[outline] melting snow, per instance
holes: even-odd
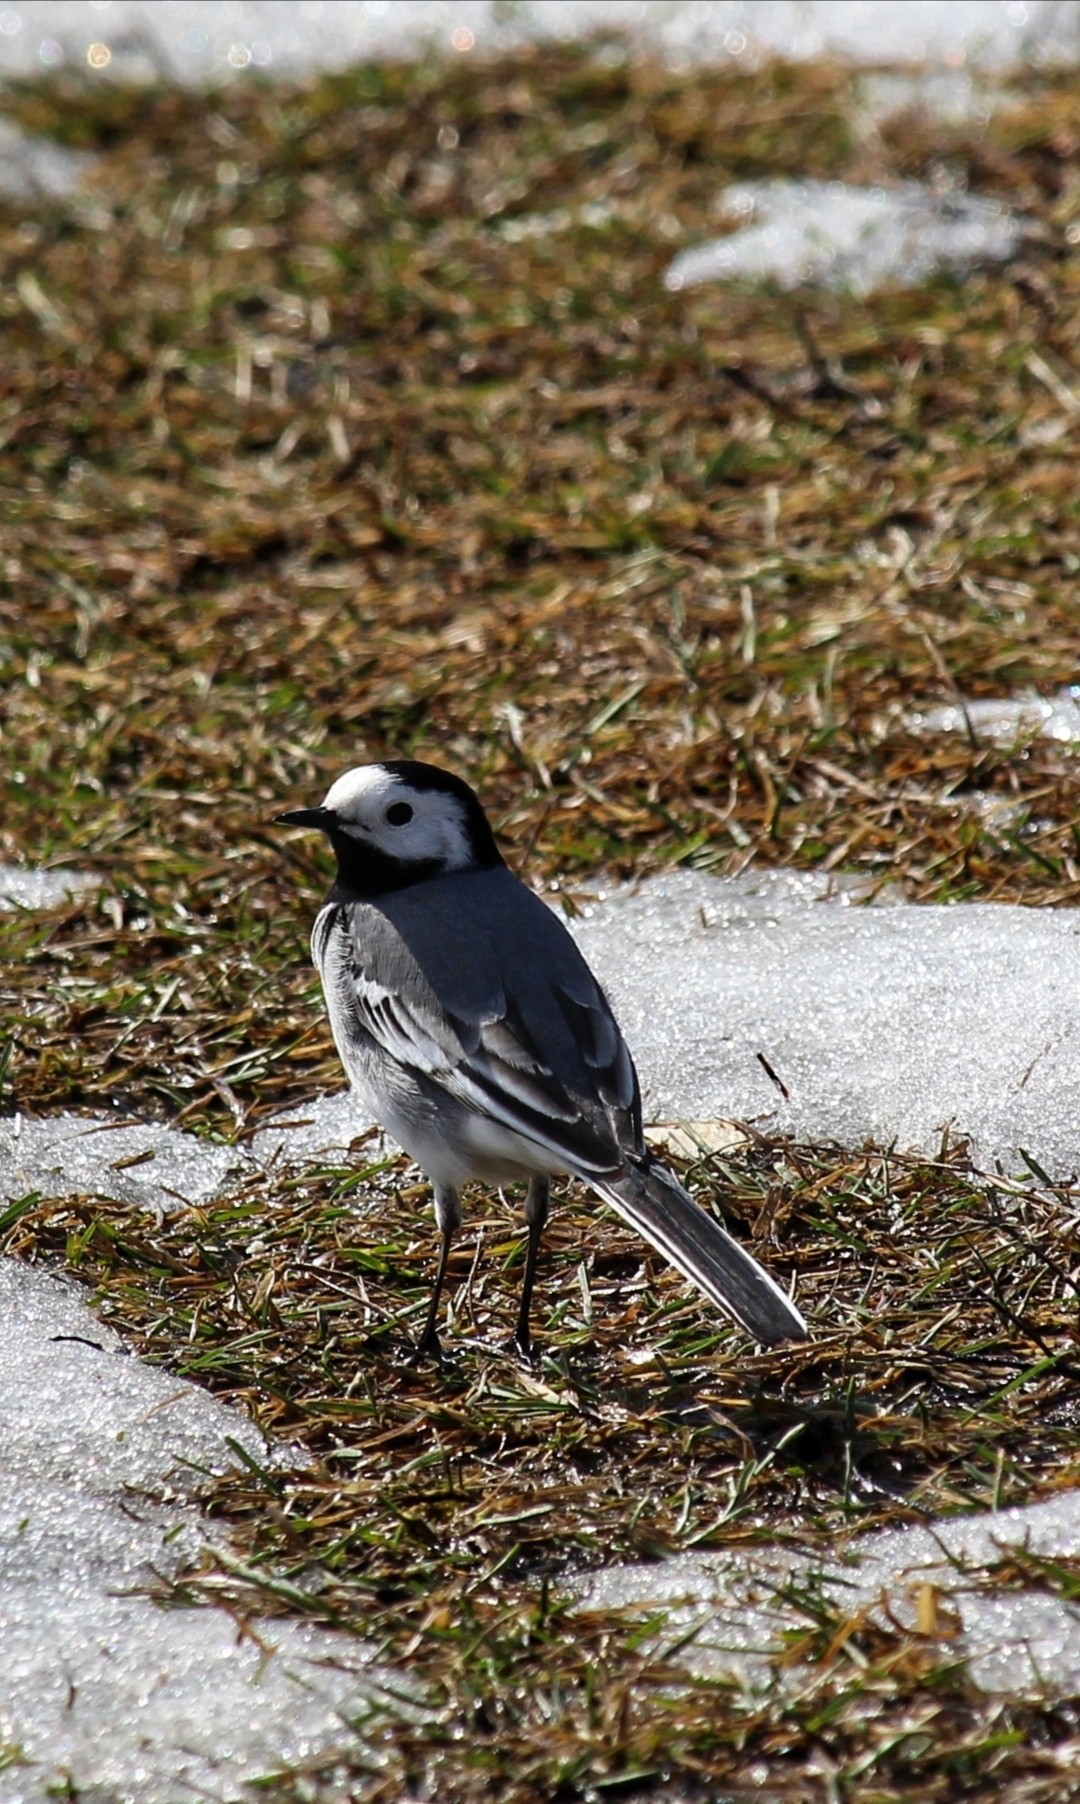
[[[797,59],[833,54],[869,64],[939,61],[951,67],[1009,68],[1020,62],[1048,63],[1075,54],[1078,38],[1075,0],[1028,0],[1022,5],[1002,5],[999,0],[942,0],[769,0],[521,0],[511,7],[498,0],[458,0],[453,7],[424,0],[367,0],[366,4],[283,5],[278,0],[120,0],[98,5],[82,0],[11,0],[0,12],[0,70],[10,78],[73,63],[136,79],[157,77],[195,83],[257,71],[293,76],[340,67],[370,57],[413,57],[429,46],[436,51],[487,54],[533,38],[579,38],[601,29],[628,31],[636,43],[685,67],[754,57],[772,51]]]
[[[913,730],[926,732],[967,733],[979,737],[1010,741],[1036,736],[1051,738],[1069,744],[1080,744],[1080,686],[1071,686],[1048,698],[1029,693],[1010,698],[963,701],[943,705],[909,715],[908,724]]]
[[[977,262],[1007,260],[1023,239],[1021,223],[996,204],[956,193],[942,195],[912,182],[896,188],[856,188],[840,182],[767,181],[730,187],[721,196],[720,211],[742,224],[734,234],[681,252],[665,276],[668,289],[677,290],[723,279],[771,280],[786,289],[813,282],[863,295],[891,280],[911,286],[942,269],[963,269]]]
[[[238,1464],[231,1442],[261,1462],[273,1457],[248,1419],[185,1382],[134,1359],[68,1285],[12,1262],[0,1262],[0,1641],[4,1653],[0,1691],[0,1750],[18,1757],[0,1773],[1,1804],[32,1804],[60,1792],[168,1804],[182,1795],[223,1801],[268,1770],[358,1748],[350,1722],[378,1702],[392,1675],[369,1665],[363,1647],[350,1637],[281,1621],[254,1622],[244,1635],[230,1615],[213,1608],[163,1609],[148,1595],[155,1583],[199,1559],[211,1530],[189,1498],[206,1475]]]
[[[221,1191],[229,1173],[243,1156],[230,1149],[165,1126],[116,1121],[106,1117],[64,1114],[42,1119],[24,1116],[0,1117],[0,1194],[13,1201],[35,1192],[50,1198],[85,1194],[104,1196],[136,1206],[165,1211],[182,1205],[206,1203]]]
[[[580,946],[609,991],[639,1068],[649,1119],[749,1119],[770,1130],[859,1144],[866,1138],[934,1152],[945,1129],[972,1138],[976,1158],[1024,1171],[1021,1147],[1057,1176],[1067,1177],[1080,1169],[1076,1076],[1080,1055],[1080,910],[1034,910],[997,904],[859,907],[812,875],[771,871],[724,881],[684,870],[608,894],[572,926]],[[790,1092],[785,1100],[757,1059],[761,1052]]]
[[[664,1609],[664,1629],[653,1645],[699,1677],[730,1678],[756,1689],[786,1676],[774,1666],[785,1633],[810,1627],[809,1616],[792,1600],[795,1592],[812,1593],[847,1619],[867,1610],[880,1621],[915,1627],[920,1594],[931,1587],[948,1661],[966,1660],[971,1680],[985,1692],[1038,1697],[1072,1696],[1080,1682],[1080,1608],[1062,1598],[1018,1587],[995,1589],[992,1569],[1014,1547],[1050,1561],[1080,1555],[1080,1492],[1072,1491],[1045,1503],[854,1537],[841,1558],[824,1561],[773,1549],[739,1548],[738,1552],[681,1556],[658,1565],[613,1567],[591,1576],[579,1589],[577,1603],[584,1609]],[[796,1667],[785,1682],[800,1686],[806,1675]]]
[[[77,185],[93,160],[89,155],[74,151],[46,139],[28,137],[8,121],[0,120],[0,193],[14,200],[50,199],[69,194]]]
[[[70,870],[40,870],[10,865],[0,865],[0,909],[45,909],[81,896],[88,890],[96,887],[100,880],[95,874]]]
[[[252,1153],[264,1166],[274,1162],[305,1163],[316,1159],[337,1164],[373,1163],[397,1150],[379,1134],[370,1134],[370,1125],[350,1091],[341,1091],[328,1096],[317,1097],[310,1103],[276,1116],[253,1138]],[[364,1137],[362,1146],[351,1152],[352,1143],[360,1136]]]

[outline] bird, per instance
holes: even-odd
[[[550,907],[507,866],[479,798],[461,776],[415,759],[392,759],[345,770],[318,805],[289,808],[273,816],[275,824],[317,830],[327,836],[336,860],[336,878],[313,923],[311,946],[337,1051],[358,1103],[411,1157],[430,1181],[441,1244],[436,1277],[417,1354],[442,1358],[438,1311],[454,1235],[462,1220],[460,1190],[473,1179],[499,1186],[524,1179],[528,1239],[514,1342],[524,1359],[536,1356],[530,1329],[531,1305],[553,1174],[571,1174],[607,1203],[755,1340],[767,1346],[807,1337],[807,1322],[773,1278],[684,1188],[645,1141],[638,1074],[607,997],[568,930]]]

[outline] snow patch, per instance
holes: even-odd
[[[47,909],[71,900],[78,900],[101,881],[95,874],[73,870],[42,870],[11,865],[0,865],[0,910],[25,909]]]
[[[66,196],[76,188],[93,161],[89,155],[75,151],[46,139],[28,137],[9,121],[0,119],[0,194],[15,200],[46,200]]]
[[[700,1678],[733,1680],[754,1690],[776,1683],[801,1686],[806,1672],[775,1664],[788,1633],[807,1630],[811,1618],[792,1600],[810,1594],[845,1620],[864,1612],[884,1626],[916,1627],[920,1600],[930,1591],[946,1659],[966,1662],[971,1680],[986,1693],[1037,1698],[1072,1696],[1080,1682],[1080,1608],[1062,1598],[1023,1587],[995,1588],[993,1569],[1014,1548],[1048,1561],[1080,1555],[1080,1492],[1071,1491],[1044,1503],[854,1537],[841,1557],[822,1561],[774,1548],[739,1547],[737,1552],[680,1556],[657,1565],[612,1567],[592,1575],[578,1588],[577,1603],[581,1609],[664,1610],[664,1628],[652,1641],[657,1651]]]
[[[72,1286],[11,1261],[1,1261],[0,1280],[0,1643],[3,1649],[0,1748],[17,1758],[0,1773],[0,1804],[35,1804],[47,1796],[72,1793],[167,1804],[184,1795],[224,1801],[269,1770],[359,1748],[350,1722],[378,1706],[393,1675],[371,1665],[362,1645],[346,1635],[281,1621],[252,1622],[244,1635],[232,1617],[214,1608],[164,1609],[152,1601],[152,1589],[196,1561],[211,1544],[212,1531],[191,1498],[207,1476],[239,1465],[237,1447],[264,1464],[274,1460],[252,1422],[191,1384],[141,1363],[85,1306]]]
[[[866,1139],[934,1153],[945,1131],[972,1139],[975,1159],[1030,1176],[1021,1148],[1052,1174],[1067,1178],[1080,1169],[1080,1126],[1076,1114],[1076,1072],[1080,1056],[1080,910],[1042,910],[997,904],[856,906],[851,893],[810,874],[752,873],[727,881],[684,870],[611,892],[568,925],[611,996],[640,1072],[649,1120],[749,1119],[765,1130],[858,1145]],[[762,1053],[789,1093],[783,1097],[757,1058]]]
[[[1005,5],[996,0],[770,0],[516,0],[457,0],[453,7],[428,0],[365,0],[357,4],[312,0],[291,7],[274,0],[129,0],[10,0],[0,11],[0,72],[11,79],[73,64],[109,77],[136,80],[160,78],[192,84],[270,73],[289,79],[376,58],[413,58],[429,50],[449,56],[494,54],[528,41],[579,39],[600,30],[626,32],[636,48],[665,57],[678,68],[757,59],[772,53],[799,60],[833,54],[863,64],[943,63],[950,69],[973,67],[1001,69],[1066,60],[1075,54],[1080,37],[1076,0],[1033,0]]]
[[[237,1151],[156,1123],[120,1122],[107,1117],[66,1113],[42,1119],[18,1114],[0,1119],[0,1195],[13,1202],[35,1192],[50,1198],[93,1194],[162,1213],[186,1205],[207,1203],[222,1191],[230,1173],[243,1159]]]
[[[1010,698],[957,701],[910,714],[906,721],[911,730],[928,733],[961,733],[994,740],[1015,741],[1033,737],[1051,738],[1070,745],[1080,745],[1080,686],[1074,685],[1049,698],[1027,693]]]
[[[995,203],[952,192],[941,194],[913,182],[894,188],[857,188],[841,182],[771,180],[729,187],[721,196],[720,211],[742,227],[731,235],[680,252],[666,273],[666,287],[675,291],[723,280],[770,281],[786,289],[814,283],[863,296],[891,281],[910,287],[943,270],[962,270],[981,262],[1002,262],[1013,254],[1022,242],[1023,224]]]

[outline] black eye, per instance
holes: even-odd
[[[385,818],[387,823],[396,826],[407,824],[413,819],[414,810],[408,803],[402,802],[393,803],[386,811]]]

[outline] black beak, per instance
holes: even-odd
[[[315,807],[304,807],[287,810],[273,817],[274,824],[282,824],[329,832],[336,819],[334,812],[320,805]]]

